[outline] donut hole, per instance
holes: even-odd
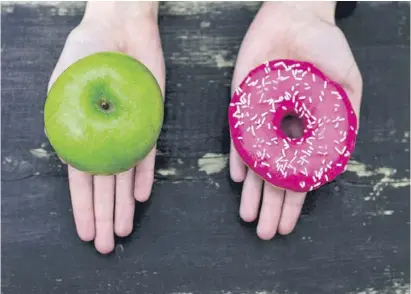
[[[304,126],[303,120],[292,114],[287,114],[281,121],[281,130],[287,137],[292,138],[299,138],[303,136]]]

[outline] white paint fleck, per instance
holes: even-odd
[[[7,164],[5,163],[9,164],[13,162],[14,160],[14,158],[10,156],[6,156],[3,162],[3,163]]]
[[[159,174],[163,176],[169,176],[176,175],[176,171],[177,172],[175,168],[170,168],[166,169],[160,169],[156,172]]]
[[[202,28],[206,28],[210,27],[211,23],[210,25],[210,22],[206,21],[201,21],[200,26]]]
[[[410,133],[411,132],[407,131],[406,132],[405,131],[402,140],[401,138],[401,143],[409,143]]]
[[[208,175],[220,173],[226,166],[228,161],[228,156],[224,154],[208,153],[198,160],[198,166],[200,171],[203,171]]]
[[[43,159],[47,159],[52,155],[45,150],[46,149],[40,148],[36,148],[34,149],[30,149],[30,153],[35,157]]]
[[[122,244],[118,244],[118,246],[117,244],[115,250],[117,251],[124,252],[124,246]]]
[[[215,63],[217,67],[217,68],[232,67],[234,66],[234,60],[231,58],[228,59],[226,58],[221,54],[217,54],[213,56]]]
[[[393,214],[395,212],[392,210],[388,210],[378,209],[378,210],[371,212],[367,212],[366,215],[375,216],[389,216]]]

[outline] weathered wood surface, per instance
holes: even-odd
[[[239,187],[231,184],[228,177],[227,157],[229,140],[226,116],[234,60],[242,38],[260,3],[195,3],[169,2],[161,5],[160,22],[167,67],[167,96],[165,125],[159,144],[156,180],[151,201],[137,210],[136,229],[130,238],[119,240],[115,253],[107,257],[97,254],[92,245],[83,243],[77,238],[71,212],[66,172],[52,152],[43,133],[42,111],[48,79],[68,33],[79,22],[85,3],[33,3],[27,4],[2,3],[2,90],[2,294],[53,293],[290,293],[409,293],[409,124],[409,63],[409,3],[360,2],[355,14],[341,23],[351,45],[364,77],[364,97],[358,146],[348,172],[310,196],[296,230],[292,235],[264,242],[257,239],[254,226],[241,224],[238,217]]]

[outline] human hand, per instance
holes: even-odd
[[[68,36],[60,57],[50,79],[48,87],[49,90],[60,74],[75,61],[94,53],[105,51],[115,51],[127,54],[140,61],[150,69],[160,86],[164,98],[165,88],[165,66],[157,22],[157,16],[158,2],[147,3],[141,2],[88,2],[86,10],[82,21]],[[105,254],[111,252],[114,248],[114,234],[123,237],[128,235],[132,232],[135,206],[135,199],[140,202],[146,201],[150,197],[154,176],[154,170],[156,147],[154,147],[147,157],[134,168],[114,176],[93,176],[68,166],[69,182],[74,218],[78,235],[84,241],[94,240],[95,247],[101,253]]]
[[[345,89],[358,118],[359,116],[362,92],[362,78],[349,46],[343,33],[334,23],[335,2],[274,2],[264,2],[250,26],[239,51],[232,82],[232,94],[251,69],[269,60],[278,59],[292,59],[310,62],[320,69],[327,76],[341,85]],[[244,182],[241,198],[240,211],[241,218],[247,222],[254,221],[259,214],[257,233],[261,239],[272,239],[277,232],[281,234],[288,234],[294,229],[307,194],[278,188],[266,183],[252,171],[247,169],[234,147],[232,142],[230,154],[230,170],[231,178],[236,182]],[[291,122],[288,126],[289,132],[296,137],[302,130],[296,125]],[[262,203],[260,213],[259,206],[262,194]]]

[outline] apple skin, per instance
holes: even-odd
[[[73,167],[81,171],[96,175],[111,175],[120,173],[130,169],[147,156],[155,145],[160,134],[163,122],[164,110],[162,92],[155,78],[147,67],[135,59],[125,54],[114,52],[99,52],[81,59],[74,63],[61,74],[52,86],[47,97],[44,108],[44,115],[45,131],[50,142],[59,157]]]

